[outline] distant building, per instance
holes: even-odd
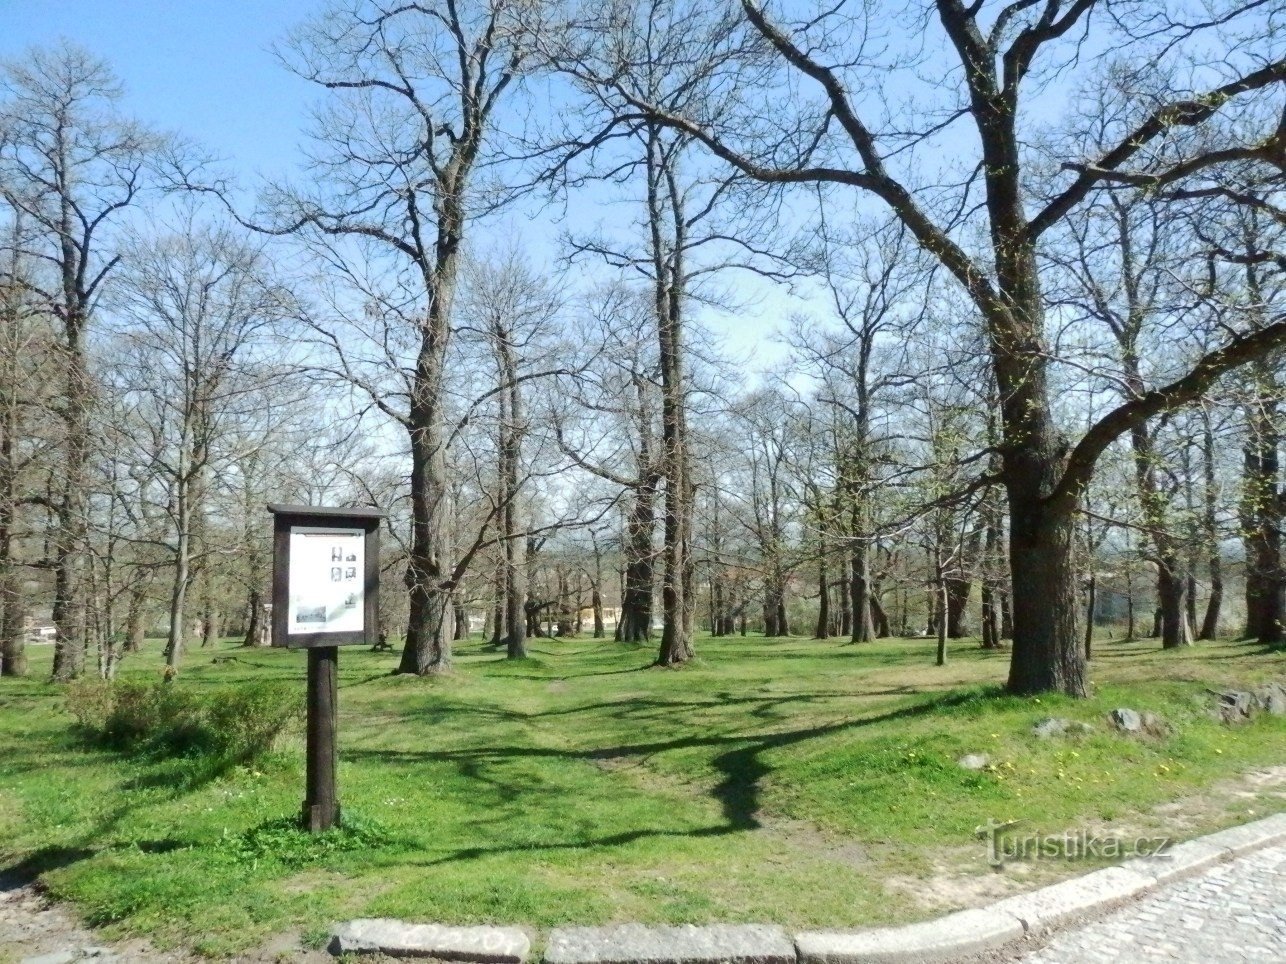
[[[55,640],[57,632],[56,626],[50,620],[37,618],[32,616],[25,616],[23,620],[23,631],[27,644],[52,644]]]

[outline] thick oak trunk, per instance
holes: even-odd
[[[966,619],[968,602],[972,587],[971,581],[958,577],[947,577],[946,582],[947,600],[947,635],[953,639],[960,639],[969,635]]]
[[[1162,645],[1164,649],[1180,648],[1191,643],[1186,610],[1187,578],[1177,570],[1178,562],[1173,556],[1159,560],[1157,576],[1157,589]]]
[[[871,602],[871,581],[869,547],[864,541],[859,540],[855,543],[850,559],[850,576],[849,593],[852,616],[850,639],[855,643],[873,641],[876,637]]]
[[[1008,686],[1013,693],[1026,694],[1054,691],[1080,697],[1086,695],[1086,676],[1083,652],[1077,629],[1077,595],[1074,559],[1075,517],[1071,507],[1062,508],[1054,504],[1034,505],[1028,500],[1016,500],[1011,492],[1011,499],[1022,507],[1010,513],[1010,549],[1013,589],[1013,650]]]
[[[421,403],[412,422],[423,427],[411,432],[412,471],[411,475],[412,537],[405,579],[408,590],[409,610],[407,632],[398,668],[398,672],[420,675],[436,674],[450,669],[452,656],[453,610],[446,557],[448,541],[445,525],[447,494],[444,461],[440,447],[438,418],[435,399],[432,405]],[[422,359],[421,368],[433,363]]]

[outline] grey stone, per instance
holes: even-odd
[[[59,951],[30,957],[22,958],[19,964],[72,964],[81,956],[75,951]]]
[[[414,924],[388,919],[358,919],[341,924],[333,932],[329,948],[332,954],[380,953],[391,956],[416,957],[430,957],[444,961],[475,962],[482,964],[522,964],[530,952],[530,943],[526,933],[515,927],[465,926],[450,926],[437,924]]]
[[[1042,720],[1035,724],[1032,731],[1034,735],[1040,738],[1048,738],[1056,736],[1075,735],[1082,735],[1093,731],[1093,727],[1087,723],[1060,718],[1049,717]]]
[[[550,935],[544,958],[545,964],[794,964],[796,957],[795,945],[780,927],[765,925],[650,926],[628,924],[600,927],[568,927],[555,929]]]
[[[1143,719],[1137,711],[1127,708],[1116,708],[1109,713],[1109,720],[1116,729],[1128,733],[1137,733],[1143,730]]]
[[[1099,910],[1134,896],[1155,886],[1155,878],[1147,873],[1121,867],[1110,867],[1025,894],[1015,896],[990,905],[989,910],[1014,916],[1020,921],[1029,934],[1037,934],[1070,917]]]
[[[1286,715],[1286,686],[1274,682],[1261,687],[1255,691],[1255,703],[1259,708],[1272,715]]]
[[[981,753],[975,754],[968,754],[960,758],[957,762],[959,766],[965,769],[977,771],[986,768],[990,762],[990,758],[987,754]]]
[[[986,908],[961,911],[936,920],[907,926],[851,933],[839,932],[805,932],[796,934],[795,939],[800,961],[809,964],[846,964],[947,961],[990,949],[1021,937],[1025,931],[1017,917]]]
[[[1253,713],[1255,706],[1255,699],[1251,693],[1244,691],[1227,691],[1216,694],[1218,698],[1217,713],[1225,723],[1239,723],[1248,720]]]

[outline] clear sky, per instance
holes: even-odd
[[[51,44],[61,38],[71,39],[110,62],[126,86],[128,110],[150,124],[192,136],[235,160],[243,171],[279,171],[292,165],[304,112],[315,91],[276,64],[270,45],[317,7],[315,0],[13,0],[0,0],[0,56],[13,59],[30,46]]]
[[[0,59],[19,58],[28,47],[53,44],[63,37],[79,44],[110,63],[125,86],[127,111],[150,125],[183,134],[228,160],[250,185],[257,175],[282,176],[295,170],[300,134],[319,91],[280,66],[271,49],[293,26],[309,18],[323,5],[319,0],[0,0]],[[796,305],[784,291],[742,274],[727,276],[723,281],[737,296],[751,300],[755,306],[735,317],[706,315],[705,323],[724,337],[727,347],[739,358],[753,351],[761,364],[781,356],[783,350],[767,341]],[[530,222],[519,214],[497,232],[510,238],[517,231],[547,258],[558,228],[540,218]]]

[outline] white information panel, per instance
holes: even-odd
[[[361,632],[364,628],[365,531],[361,529],[303,526],[292,526],[290,530],[288,604],[288,635],[339,632]]]

